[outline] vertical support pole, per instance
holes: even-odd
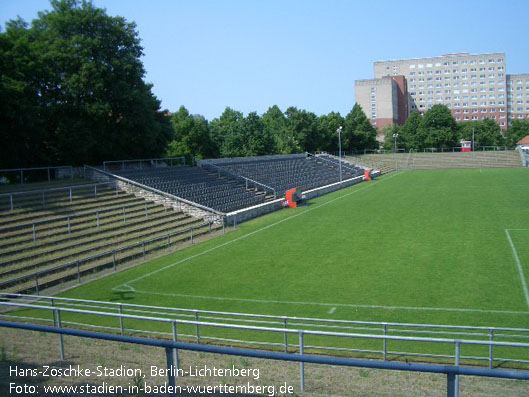
[[[48,166],[47,171],[47,179],[49,183],[51,181],[50,174],[50,169]]]
[[[123,207],[123,223],[127,222],[126,221],[125,208],[125,207]]]
[[[97,198],[97,185],[94,185],[94,198]]]
[[[455,375],[451,373],[447,374],[447,397],[456,397],[456,385],[455,378],[456,380],[456,375]]]
[[[124,321],[122,316],[123,312],[122,304],[120,303],[118,307],[120,316],[120,330],[121,336],[124,336]]]
[[[287,353],[288,353],[288,336],[287,332],[284,332],[284,352]],[[287,327],[287,319],[285,316],[283,319],[283,327],[286,331]]]
[[[118,191],[119,193],[118,188],[118,184],[116,181],[115,186],[116,197],[118,197]]]
[[[300,389],[303,394],[304,392],[304,363],[300,361]],[[299,331],[299,354],[303,356],[304,350],[304,336],[303,331]]]
[[[493,367],[493,346],[491,343],[489,346],[489,369],[492,369]],[[489,341],[492,342],[493,342],[494,335],[494,331],[495,330],[491,329],[489,331]]]
[[[224,218],[222,222],[223,234],[225,234],[225,223]]]
[[[210,219],[209,224],[209,233],[211,236],[212,230],[212,223]]]
[[[36,274],[35,277],[35,283],[36,295],[40,295],[39,290],[38,278],[38,274]]]
[[[145,204],[145,217],[148,217],[148,210],[147,201]]]
[[[191,227],[190,236],[190,241],[192,245],[193,243],[193,233],[194,229],[195,228]]]
[[[70,217],[68,217],[67,220],[67,228],[68,234],[70,237],[71,232],[71,228]]]
[[[456,340],[455,351],[455,366],[459,367],[460,363],[460,342]],[[455,382],[454,389],[454,397],[458,397],[459,395],[459,375],[457,375],[456,374],[454,384]]]
[[[170,235],[168,235],[167,238],[167,248],[169,252],[170,250]]]
[[[196,327],[196,341],[198,345],[200,342],[199,326],[198,323],[199,319],[199,315],[197,311],[195,311],[195,321],[197,322]]]
[[[10,212],[13,213],[13,196],[14,195],[10,194]]]
[[[174,370],[174,364],[172,350],[169,346],[165,348],[167,364],[168,376],[168,381],[170,393],[168,393],[168,396],[172,397],[176,397],[175,390],[175,377],[171,374]]]
[[[63,334],[59,334],[59,342],[60,354],[61,360],[64,360],[65,358],[64,349]],[[60,309],[56,309],[57,311],[57,326],[58,328],[62,328],[62,323],[61,318]]]
[[[81,281],[80,270],[80,262],[78,259],[77,264],[77,275],[78,283],[82,282]]]
[[[23,170],[21,170],[20,173],[20,178],[22,186],[24,184],[23,177]]]
[[[387,337],[387,324],[384,324],[383,332],[385,339],[384,337],[383,344],[383,357],[384,361],[387,361],[387,340],[386,335]]]
[[[69,191],[69,196],[70,202],[74,201],[72,199],[73,194],[72,193],[72,188],[70,188]]]
[[[96,226],[99,231],[100,228],[100,222],[99,215],[99,211],[97,211],[96,214]]]
[[[172,355],[173,353],[173,359],[175,367],[175,377],[179,376],[178,375],[179,363],[179,358],[178,349],[174,348],[171,350],[173,350]],[[177,331],[176,324],[174,321],[171,323],[172,327],[173,341],[177,343]]]
[[[57,325],[56,313],[54,309],[52,311],[52,316],[53,326],[56,327]],[[50,301],[51,303],[51,307],[53,308],[55,307],[54,303],[54,299],[52,297]]]
[[[116,271],[116,252],[114,248],[112,252],[113,258],[113,270]]]
[[[233,225],[234,223],[234,230],[236,228],[237,222],[236,217],[236,213],[234,216],[234,220]]]

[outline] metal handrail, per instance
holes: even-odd
[[[123,163],[139,162],[140,164],[140,169],[141,167],[141,163],[147,161],[171,160],[171,167],[172,165],[172,160],[182,160],[182,162],[185,166],[185,157],[183,156],[180,156],[176,157],[160,158],[138,159],[122,160],[104,161],[103,163],[103,167],[106,172],[106,165],[109,164],[118,163],[125,164]]]
[[[216,210],[200,204],[180,197],[137,182],[131,180],[91,166],[85,165],[84,167],[89,169],[103,174],[108,177],[121,181],[140,188],[146,190],[173,200],[179,201],[185,204],[195,207],[222,217],[224,217],[225,213]]]
[[[241,178],[252,183],[262,186],[266,189],[271,190],[273,193],[275,198],[277,197],[276,190],[273,188],[260,182],[258,182],[252,179],[233,172],[217,165],[212,163],[207,160],[202,160],[200,165],[198,166],[202,167],[202,163],[209,165],[215,168],[220,172],[223,172],[235,178]]]
[[[471,330],[488,331],[492,330],[496,332],[520,332],[529,334],[529,329],[523,328],[501,327],[471,326],[459,325],[427,324],[388,322],[376,322],[352,320],[343,320],[319,318],[288,316],[283,316],[260,314],[229,312],[181,308],[123,303],[61,297],[25,294],[6,293],[0,292],[0,296],[9,297],[27,298],[39,300],[54,301],[54,303],[60,301],[67,302],[96,304],[100,305],[129,307],[133,308],[150,309],[172,311],[179,313],[184,312],[193,314],[195,313],[215,315],[222,315],[238,317],[258,318],[271,319],[281,321],[285,320],[294,321],[300,321],[320,323],[330,323],[354,325],[360,325],[398,327],[420,328],[443,329]]]
[[[5,193],[0,193],[0,197],[4,196],[34,194],[41,193],[45,193],[53,191],[76,189],[86,188],[91,187],[103,185],[115,184],[115,182],[97,182],[99,183],[85,184],[75,185],[64,187],[53,188],[36,190],[25,191]]]
[[[9,231],[10,230],[16,230],[21,229],[28,228],[33,225],[38,225],[48,223],[58,222],[62,220],[66,220],[85,217],[96,214],[100,214],[113,211],[135,207],[137,207],[141,204],[129,204],[131,205],[122,206],[107,208],[100,210],[90,212],[75,214],[67,215],[59,217],[21,224],[0,228],[0,233]]]
[[[335,156],[327,153],[321,153],[323,154],[313,156],[319,159],[327,162],[335,166],[339,165],[337,164],[336,164],[322,156],[326,156],[325,155],[333,158],[337,156]],[[342,166],[350,171],[355,172],[359,172],[353,168],[352,168],[345,164],[343,164],[347,162],[343,160],[341,160]],[[336,161],[340,162],[339,158],[338,160],[337,158]]]
[[[121,247],[110,250],[91,256],[68,262],[64,264],[47,269],[21,276],[15,278],[0,282],[0,288],[1,288],[7,285],[11,285],[32,279],[36,279],[38,284],[38,282],[38,278],[48,274],[79,265],[80,263],[106,256],[122,251],[124,251],[139,246],[144,246],[150,243],[160,240],[164,240],[173,236],[184,234],[195,229],[211,225],[212,224],[206,222],[178,231],[172,233],[168,233],[162,236],[148,240],[141,241]]]
[[[178,369],[178,360],[177,349],[232,355],[297,362],[300,362],[300,390],[304,393],[304,363],[309,363],[395,370],[415,372],[442,373],[447,375],[447,393],[449,397],[457,395],[459,383],[456,376],[462,375],[491,377],[529,380],[529,373],[517,371],[496,370],[461,367],[457,362],[455,366],[449,366],[425,364],[387,362],[360,360],[347,358],[325,357],[304,354],[303,349],[304,331],[299,332],[299,354],[294,354],[260,351],[206,345],[182,343],[176,340],[176,329],[173,325],[173,341],[159,340],[118,335],[106,334],[87,331],[61,328],[59,323],[59,327],[47,327],[38,325],[0,321],[0,326],[35,331],[56,333],[60,335],[60,346],[61,358],[64,359],[63,335],[67,335],[128,343],[132,343],[165,348],[168,378],[168,383],[171,388],[170,397],[176,396],[174,369]]]
[[[441,338],[415,337],[351,333],[331,332],[286,328],[264,327],[245,325],[189,320],[173,319],[161,317],[141,316],[122,313],[114,313],[77,309],[53,307],[10,302],[0,302],[0,306],[10,306],[22,308],[52,311],[60,311],[66,313],[72,313],[137,320],[156,321],[156,322],[219,328],[252,331],[261,331],[279,333],[298,334],[302,332],[306,335],[355,338],[378,340],[387,340],[417,342],[439,343],[462,344],[488,346],[495,346],[529,348],[529,343],[511,342],[503,342],[463,339]]]

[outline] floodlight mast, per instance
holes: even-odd
[[[341,136],[342,126],[340,126],[337,130],[339,137],[339,174],[340,184],[342,181],[342,173],[341,154]]]

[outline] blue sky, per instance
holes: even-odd
[[[146,80],[154,85],[153,92],[162,102],[162,107],[174,112],[182,104],[192,113],[202,114],[210,120],[219,116],[227,106],[246,113],[256,111],[261,114],[270,106],[276,104],[283,110],[290,106],[306,109],[319,115],[337,111],[344,115],[354,106],[354,80],[373,77],[374,60],[416,58],[458,52],[482,53],[507,52],[507,73],[529,73],[528,33],[529,1],[424,1],[343,1],[323,0],[318,1],[244,0],[94,0],[94,4],[107,10],[108,15],[120,15],[136,23],[145,53],[143,60],[147,72]],[[37,17],[37,12],[52,8],[47,0],[0,0],[0,24],[4,27],[6,21],[19,15],[28,22]]]

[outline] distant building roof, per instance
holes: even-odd
[[[529,144],[529,135],[527,135],[518,142],[517,141],[517,145],[524,145]]]

